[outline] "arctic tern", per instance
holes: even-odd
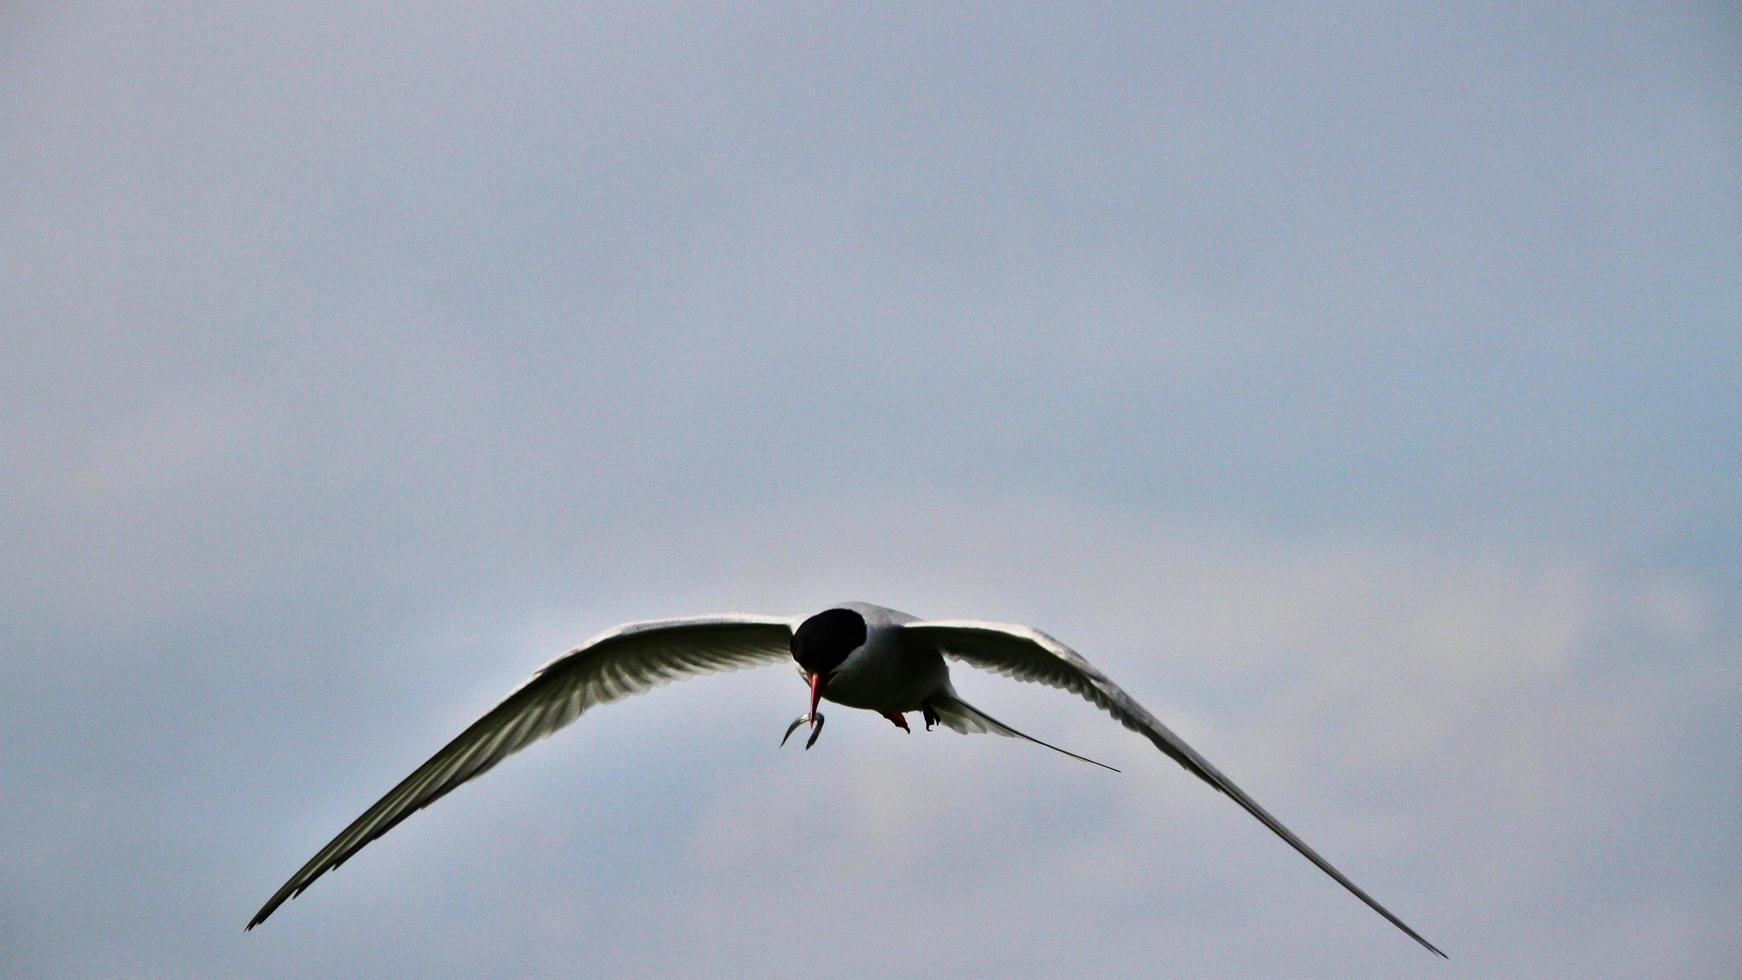
[[[938,724],[960,733],[991,733],[1024,739],[1103,768],[1112,768],[1028,736],[961,700],[951,684],[946,658],[1023,681],[1046,684],[1081,696],[1154,744],[1163,753],[1231,799],[1368,906],[1434,954],[1446,955],[1352,882],[1075,651],[1042,632],[1026,626],[970,620],[927,621],[884,607],[855,601],[801,619],[734,614],[629,623],[607,631],[548,664],[414,771],[322,848],[267,901],[245,928],[252,930],[283,904],[406,818],[517,751],[567,725],[591,707],[642,693],[669,681],[708,673],[792,661],[809,688],[809,711],[788,726],[782,744],[801,725],[810,725],[806,749],[815,744],[823,729],[822,701],[877,712],[907,732],[905,713],[919,711],[928,731]]]

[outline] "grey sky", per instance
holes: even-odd
[[[1742,22],[1722,5],[1408,8],[768,6],[120,5],[56,3],[0,12],[0,641],[0,973],[11,975],[951,974],[1728,975],[1739,969],[1742,648]],[[839,719],[812,753],[773,749],[804,691],[782,671],[698,680],[596,713],[413,818],[245,937],[246,918],[327,837],[544,660],[620,620],[725,609],[797,614],[843,598],[1038,624],[1082,651],[1453,959],[1439,964],[1142,741],[1057,693],[965,677],[963,694],[1027,730],[1126,769],[1116,777],[999,740],[899,734],[879,719]]]

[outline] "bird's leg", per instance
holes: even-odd
[[[886,712],[883,716],[889,720],[899,728],[905,732],[911,732],[903,714],[899,712]]]
[[[937,713],[928,701],[921,704],[921,709],[926,731],[931,731],[933,727],[939,723],[940,719]]]

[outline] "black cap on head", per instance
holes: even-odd
[[[865,643],[867,635],[866,622],[860,614],[850,609],[833,608],[809,617],[795,631],[791,640],[792,657],[807,671],[816,674],[826,674],[836,669],[852,651]]]

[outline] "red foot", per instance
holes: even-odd
[[[899,728],[905,732],[911,732],[903,714],[895,712],[884,713],[884,716]]]

